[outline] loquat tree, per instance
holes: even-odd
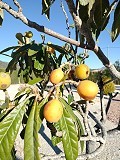
[[[78,48],[82,48],[86,50],[91,50],[100,60],[103,64],[110,72],[113,79],[120,78],[120,73],[105,55],[99,46],[97,46],[96,41],[109,23],[111,12],[114,12],[114,18],[112,22],[111,33],[111,39],[113,43],[116,40],[120,32],[120,0],[114,0],[111,4],[109,0],[65,0],[69,11],[74,23],[72,27],[75,34],[76,39],[71,39],[70,35],[67,37],[47,28],[41,24],[30,20],[23,14],[21,4],[16,0],[13,1],[18,10],[14,10],[10,5],[1,0],[0,1],[0,24],[2,26],[4,10],[5,10],[15,18],[18,19],[31,28],[65,42],[64,46],[60,46],[52,43],[46,42],[45,36],[42,36],[41,42],[37,43],[33,40],[34,34],[30,31],[23,33],[16,33],[16,38],[18,42],[18,46],[12,46],[0,51],[0,54],[6,54],[11,51],[11,60],[5,70],[11,75],[14,70],[17,70],[20,86],[19,92],[15,96],[14,100],[10,100],[7,90],[10,84],[10,80],[7,79],[8,73],[0,73],[0,89],[5,92],[5,101],[0,107],[0,160],[6,160],[15,159],[15,149],[14,144],[17,136],[20,131],[21,138],[24,139],[24,159],[27,160],[31,159],[34,160],[38,160],[45,157],[39,153],[39,141],[38,135],[44,119],[46,120],[47,126],[50,130],[51,134],[51,140],[54,145],[61,143],[63,144],[63,155],[66,160],[75,160],[78,158],[93,158],[103,150],[106,140],[106,131],[102,123],[92,113],[89,108],[90,104],[104,86],[101,87],[101,83],[96,83],[89,80],[90,68],[85,63],[86,58],[89,58],[89,54],[86,52],[82,54],[78,54]],[[45,14],[49,20],[50,18],[51,5],[56,5],[55,2],[61,4],[65,16],[68,33],[70,33],[70,27],[67,15],[62,2],[55,0],[42,0],[42,14]],[[92,152],[88,152],[86,143],[91,141],[97,142],[101,145]],[[101,138],[95,131],[95,126],[91,126],[90,117],[93,119],[101,131]],[[78,94],[79,99],[76,99],[73,90],[76,90],[76,94]],[[50,159],[55,159],[55,155]],[[63,57],[65,62],[63,64]]]

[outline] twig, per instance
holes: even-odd
[[[64,8],[64,6],[62,0],[61,1],[61,7],[65,16],[66,20],[66,23],[68,32],[68,36],[70,39],[71,32],[70,31],[70,27],[67,14]]]
[[[18,12],[21,13],[22,11],[22,9],[18,1],[17,0],[13,0],[14,4],[18,7]]]

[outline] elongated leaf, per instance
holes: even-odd
[[[96,4],[96,5],[94,13],[94,23],[95,21],[94,25],[92,25],[94,33],[95,33],[96,39],[97,39],[101,32],[102,31],[104,30],[107,25],[109,21],[109,17],[111,16],[108,15],[108,11],[110,7],[109,2],[109,0],[100,0],[95,2]]]
[[[13,49],[16,49],[20,46],[11,46],[13,47],[9,47],[1,51],[0,52],[1,55],[3,53],[9,51]]]
[[[79,140],[81,136],[85,135],[83,126],[79,118],[76,116],[77,123],[78,131],[78,138]],[[83,152],[85,144],[85,142],[84,141],[80,141],[81,151],[82,152]]]
[[[59,52],[65,54],[69,53],[68,52],[68,51],[60,46],[53,44],[46,44],[49,46],[53,48]]]
[[[23,53],[24,52],[30,48],[32,44],[26,44],[21,47],[19,47],[19,49],[15,50],[17,51],[12,52],[11,56],[14,58],[18,58],[21,57],[21,56]],[[21,53],[22,53],[22,54],[21,55]]]
[[[71,107],[63,98],[59,97],[59,99],[62,104],[66,109],[69,113],[73,121],[76,122],[76,117]]]
[[[34,78],[34,79],[29,81],[28,84],[32,85],[42,81],[44,79],[40,77],[38,78]]]
[[[34,102],[34,105],[32,107],[27,123],[25,132],[24,143],[24,160],[39,160],[40,158],[38,150],[39,145],[38,140],[38,136],[37,121],[36,115],[37,113],[36,114],[37,109],[36,111],[37,107],[37,102]]]
[[[102,25],[104,21],[105,16],[104,18],[105,14],[106,13],[107,13],[108,8],[109,10],[109,0],[100,0],[96,2],[96,7],[94,13],[94,19],[97,26],[97,28],[101,28]]]
[[[114,42],[120,33],[120,0],[119,3],[118,3],[114,13],[114,21],[113,21],[111,34],[112,42]]]
[[[31,56],[35,54],[40,51],[42,52],[42,44],[38,44],[34,43],[35,44],[32,44],[30,48],[28,50],[28,56]]]
[[[69,105],[72,101],[73,103],[74,97],[74,96],[70,94],[68,96],[68,103]]]
[[[29,88],[24,88],[16,94],[14,98],[15,101],[17,98],[23,97],[26,93],[27,94],[31,92],[31,89]]]
[[[65,107],[68,113],[69,111],[69,114],[72,119],[76,125],[77,126],[78,134],[78,141],[80,138],[80,136],[84,135],[84,129],[82,124],[80,120],[74,113],[71,107],[63,98],[59,98],[59,99],[64,107],[64,109]],[[80,141],[81,147],[81,151],[83,151],[84,147],[84,142],[82,141]]]
[[[77,134],[73,121],[72,122],[71,117],[69,113],[65,108],[63,108],[64,112],[63,110],[63,115],[61,119],[60,120],[60,125],[62,132],[63,135],[62,136],[63,147],[64,149],[66,160],[76,160],[76,159],[78,156],[78,139]]]
[[[62,141],[62,137],[57,137],[59,136],[52,135],[51,140],[53,145],[55,146],[60,142]],[[55,128],[57,131],[61,131],[60,124],[58,121],[57,123],[55,123],[53,124]]]
[[[42,0],[42,14],[45,14],[48,19],[50,19],[50,8],[52,4],[53,4],[55,0]]]
[[[39,120],[41,124],[43,119],[44,119],[43,112],[44,105],[48,100],[47,96],[46,98],[45,98],[38,104],[39,116],[40,117]]]
[[[22,119],[25,112],[26,104],[29,98],[30,97],[28,97],[12,110],[0,123],[0,156],[1,160],[9,160],[12,147],[13,147],[14,143],[15,140],[21,124],[22,123]]]
[[[42,70],[44,67],[44,63],[37,60],[35,60],[34,63],[34,68],[38,70]]]

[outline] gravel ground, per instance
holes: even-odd
[[[119,94],[112,100],[105,125],[107,132],[108,130],[107,140],[105,146],[105,147],[102,153],[96,157],[90,160],[119,160],[120,158],[120,131],[118,130],[114,130],[114,128],[116,128],[120,119],[120,94]],[[42,153],[48,155],[58,154],[61,153],[62,149],[61,144],[55,147],[54,148],[50,140],[50,133],[48,128],[46,127],[45,122],[44,122],[39,135],[40,140],[41,144],[40,153]],[[23,148],[24,144],[19,135],[18,135],[15,146],[17,151],[16,157],[17,155],[17,160],[23,160],[24,155],[23,154]],[[90,106],[91,111],[95,114],[97,118],[100,118],[100,108],[99,97],[97,97],[94,104],[90,104],[92,105],[92,107]],[[8,92],[11,93],[11,98],[12,100],[15,94],[18,90],[19,85],[16,85],[9,87]],[[0,90],[0,99],[4,99],[4,92],[3,94]],[[108,100],[107,98],[109,97],[106,97],[105,102],[105,107],[106,105]],[[65,159],[63,158],[56,158],[56,160],[61,159]],[[49,157],[48,159],[45,160],[49,160]],[[53,160],[52,158],[51,160]]]

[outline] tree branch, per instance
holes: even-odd
[[[81,44],[81,43],[73,39],[67,37],[58,33],[43,26],[38,24],[35,22],[31,21],[24,16],[22,12],[21,8],[19,4],[16,0],[14,0],[15,5],[18,7],[18,12],[12,9],[8,4],[3,2],[0,0],[0,4],[1,8],[5,9],[7,12],[17,19],[21,20],[22,22],[28,26],[37,30],[37,31],[42,32],[46,34],[61,40],[62,41],[72,44],[79,47],[88,49],[93,51],[97,56],[103,64],[105,66],[110,70],[113,76],[120,79],[120,74],[116,69],[110,62],[108,58],[106,57],[102,51],[95,43],[90,32],[90,31],[86,25],[81,23],[83,22],[81,20],[76,14],[76,8],[75,8],[73,0],[66,0],[67,3],[71,14],[75,23],[77,27],[81,33],[82,35],[83,33],[86,38],[88,43],[88,45]]]

